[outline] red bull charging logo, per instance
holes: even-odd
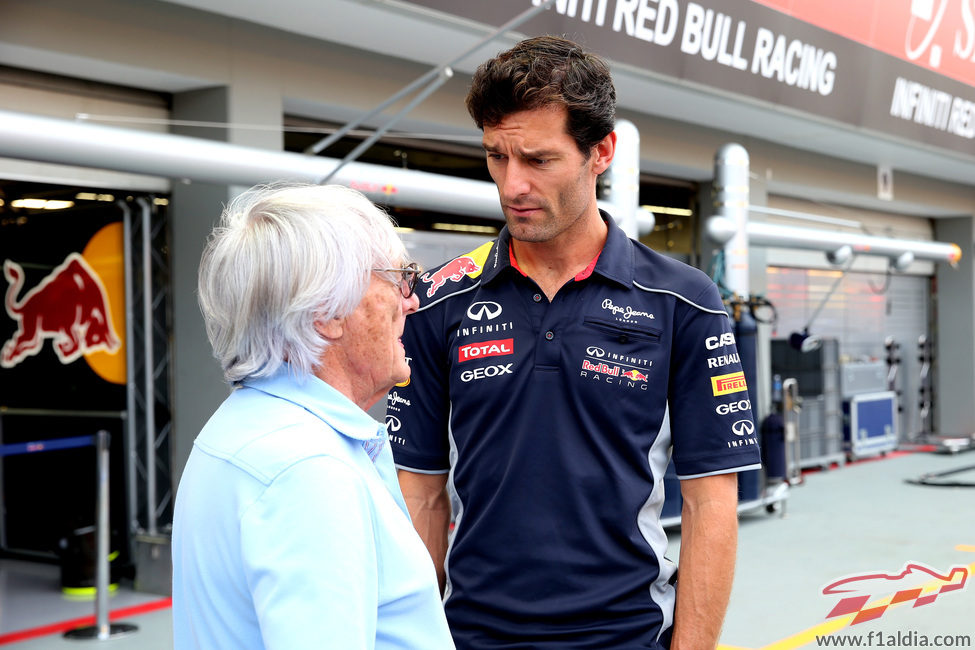
[[[944,575],[920,563],[907,563],[897,574],[875,573],[850,576],[836,581],[823,588],[823,595],[843,595],[826,617],[827,619],[845,615],[855,614],[850,626],[880,618],[888,608],[899,603],[912,602],[914,608],[933,603],[942,594],[965,589],[968,577],[968,567],[954,566]],[[878,598],[877,602],[870,604],[872,598]]]
[[[46,339],[51,339],[55,353],[63,364],[72,363],[82,355],[97,351],[113,353],[120,348],[121,342],[114,329],[106,291],[102,281],[80,254],[72,253],[41,282],[17,300],[24,284],[24,273],[21,266],[9,259],[4,262],[4,274],[9,286],[6,293],[5,306],[8,316],[17,322],[18,327],[11,339],[4,343],[0,357],[0,366],[11,369],[28,357],[40,353]]]
[[[422,281],[431,285],[426,292],[427,297],[433,297],[438,290],[449,280],[455,282],[462,280],[465,275],[475,273],[481,270],[481,266],[470,256],[464,255],[450,261],[435,271],[429,272],[420,277]]]

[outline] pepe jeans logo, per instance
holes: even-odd
[[[616,306],[610,298],[605,298],[600,306],[605,310],[610,311],[614,316],[622,318],[624,320],[631,320],[635,318],[645,318],[651,320],[655,318],[653,314],[648,312],[635,310],[630,305],[622,306]]]

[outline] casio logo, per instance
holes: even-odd
[[[393,416],[387,416],[385,420],[387,431],[394,432],[400,430],[401,426],[401,422],[397,417]]]
[[[735,413],[750,410],[750,401],[746,399],[726,404],[719,404],[714,411],[720,415],[727,415],[731,413]]]
[[[732,425],[732,432],[738,436],[753,435],[755,428],[753,422],[750,420],[739,420]]]
[[[720,337],[716,336],[708,337],[705,341],[706,348],[709,350],[715,350],[717,348],[735,344],[734,334],[727,332],[720,335]]]
[[[479,368],[472,370],[466,370],[460,374],[460,378],[464,383],[476,380],[508,374],[512,374],[512,363],[501,365],[496,365]]]
[[[600,358],[604,357],[606,353],[603,349],[596,346],[589,346],[586,350],[586,354],[592,357]]]
[[[502,312],[502,308],[500,304],[492,301],[480,301],[471,304],[467,311],[467,316],[473,320],[477,321],[486,320],[491,320],[499,316]]]

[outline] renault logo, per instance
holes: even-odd
[[[739,420],[732,425],[732,432],[738,436],[753,435],[755,428],[753,422],[750,420]]]
[[[491,320],[499,316],[502,312],[502,308],[500,304],[492,301],[480,301],[471,304],[467,311],[467,316],[473,320],[477,321],[481,321],[482,319]]]

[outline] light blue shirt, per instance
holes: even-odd
[[[286,367],[272,378],[244,382],[218,409],[196,439],[177,491],[172,539],[174,640],[176,649],[278,649],[453,648],[442,607],[433,562],[411,523],[395,474],[385,428],[340,393],[314,376],[297,381]]]

